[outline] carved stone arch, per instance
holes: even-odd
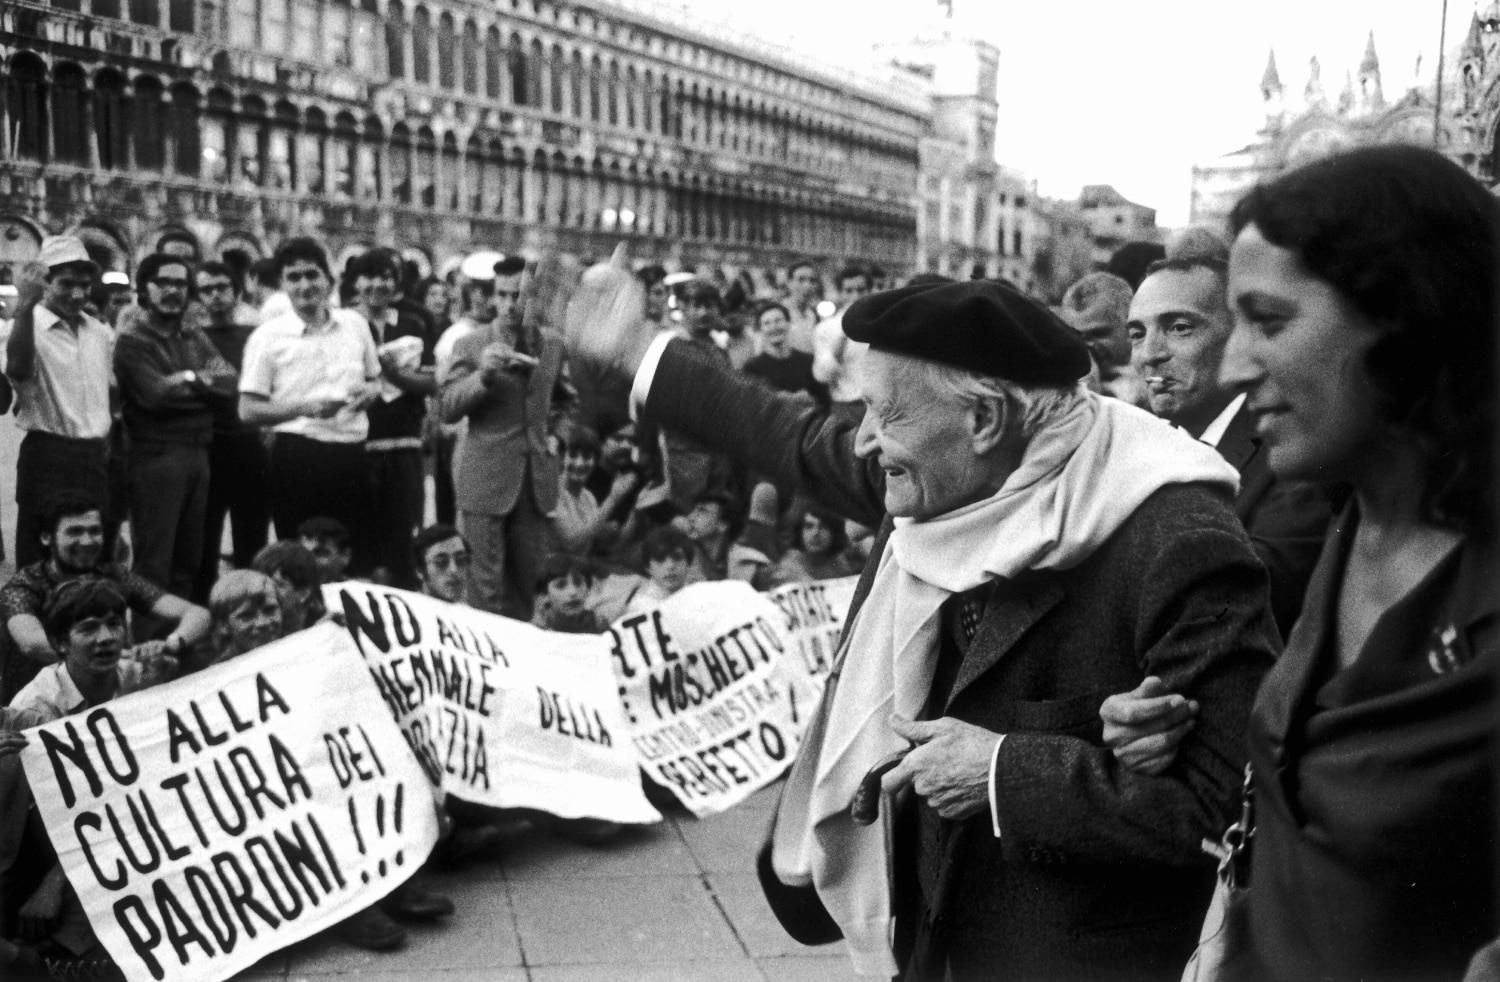
[[[131,239],[114,220],[98,215],[89,215],[81,220],[77,226],[69,231],[82,241],[91,258],[105,271],[129,271],[133,265],[131,260],[133,252]],[[190,238],[201,255],[201,244],[194,233],[182,226],[169,226],[162,229],[149,240],[149,248],[154,249],[155,243],[162,233],[170,230]]]

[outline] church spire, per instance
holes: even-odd
[[[1377,112],[1385,107],[1381,78],[1381,73],[1372,29],[1368,36],[1366,48],[1358,70],[1358,107],[1365,112]]]
[[[1279,75],[1273,47],[1269,53],[1268,59],[1260,85],[1262,95],[1269,100],[1273,94],[1279,96],[1282,91],[1282,85]]]

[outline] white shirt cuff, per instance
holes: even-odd
[[[658,365],[666,346],[675,336],[670,332],[662,332],[652,339],[636,372],[631,391],[629,408],[631,420],[636,422],[646,403]]]
[[[996,741],[990,765],[988,779],[988,792],[993,834],[997,839],[1001,837],[1001,833],[997,803],[997,788],[996,773],[999,751],[1005,737],[1001,735]]]

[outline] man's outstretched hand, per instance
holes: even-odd
[[[598,264],[586,270],[567,307],[565,337],[569,355],[600,368],[616,372],[627,378],[633,378],[655,333],[655,326],[644,318],[644,291],[629,269],[625,243],[620,243],[609,263]]]

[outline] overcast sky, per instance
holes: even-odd
[[[1395,101],[1411,87],[1420,53],[1423,79],[1431,79],[1437,65],[1442,0],[1260,0],[1256,3],[1219,3],[1202,0],[1075,0],[1067,4],[1038,0],[954,0],[955,22],[1000,48],[998,159],[1037,178],[1043,195],[1072,198],[1085,183],[1111,183],[1133,200],[1157,208],[1162,226],[1186,222],[1192,165],[1249,144],[1263,119],[1258,85],[1272,47],[1289,95],[1301,96],[1311,56],[1318,55],[1329,99],[1337,99],[1347,71],[1357,68],[1370,30],[1374,31],[1387,101]],[[942,12],[927,0],[694,0],[690,7],[700,16],[727,17],[771,41],[793,43],[803,51],[823,51],[844,64],[867,56],[873,42],[906,38]],[[1461,44],[1475,8],[1473,0],[1449,0],[1447,50]]]

